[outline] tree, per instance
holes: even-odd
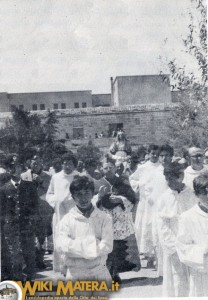
[[[47,116],[45,120],[36,114],[32,114],[29,112],[17,109],[12,113],[12,118],[6,122],[5,128],[0,129],[0,149],[7,153],[16,153],[19,157],[23,163],[27,158],[31,158],[33,155],[38,153],[43,159],[48,159],[50,162],[53,158],[67,151],[64,145],[59,143],[56,139],[57,129],[56,124],[57,126],[58,121],[55,113],[49,111]]]
[[[90,140],[88,144],[82,145],[81,146],[77,148],[77,158],[78,160],[83,162],[86,168],[87,167],[93,165],[93,166],[97,166],[99,165],[102,154],[99,148],[94,145],[91,140]]]
[[[38,148],[41,144],[44,139],[44,134],[40,118],[36,115],[32,115],[28,112],[21,110],[16,109],[12,114],[12,119],[8,120],[4,128],[0,130],[1,149],[7,153],[17,153],[21,160],[22,160],[36,152]]]
[[[205,0],[190,0],[194,9],[194,14],[190,11],[190,23],[188,27],[188,32],[187,36],[183,41],[186,53],[190,54],[197,64],[198,69],[188,73],[186,66],[178,66],[176,59],[171,60],[168,64],[171,76],[171,85],[172,91],[178,92],[178,99],[179,101],[177,109],[173,111],[171,120],[169,122],[169,140],[175,147],[179,149],[183,146],[199,146],[206,147],[208,142],[208,110],[207,87],[207,17]],[[165,81],[167,80],[166,76],[161,73]]]
[[[58,121],[57,116],[55,111],[48,111],[46,118],[43,124],[43,129],[45,136],[45,137],[44,141],[42,145],[41,152],[43,159],[50,162],[51,161],[58,156],[59,156],[67,152],[67,150],[63,142],[57,140],[57,135],[58,131],[57,127]]]

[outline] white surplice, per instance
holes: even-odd
[[[159,241],[158,230],[158,200],[161,196],[168,188],[167,182],[163,173],[164,171],[164,167],[160,164],[154,175],[154,178],[152,184],[152,192],[150,196],[150,200],[152,203],[152,230],[153,244],[155,251],[157,262],[157,272],[158,276],[162,276],[163,274],[163,257],[162,248]]]
[[[201,210],[197,203],[196,205],[189,210],[185,212],[180,216],[176,244],[177,251],[180,259],[184,264],[188,266],[190,277],[190,287],[189,296],[204,297],[208,297],[208,254],[205,249],[208,243],[208,213]]]
[[[152,256],[154,251],[153,247],[152,232],[152,204],[151,206],[148,200],[152,191],[152,186],[151,184],[153,180],[155,172],[159,165],[159,163],[152,163],[151,161],[147,161],[147,162],[143,164],[138,166],[136,171],[129,177],[129,181],[135,193],[139,193],[139,197],[140,201],[137,207],[135,222],[135,231],[138,247],[140,252],[148,256]]]
[[[179,193],[168,188],[158,200],[158,231],[159,241],[163,251],[163,296],[170,297],[183,297],[188,296],[189,289],[188,284],[188,273],[187,268],[184,264],[180,262],[176,249],[176,239],[178,228],[178,219],[180,214],[194,206],[197,202],[197,199],[193,192],[187,187]]]
[[[189,166],[185,169],[184,174],[184,181],[183,179],[184,184],[193,190],[193,180],[202,173],[206,171],[208,171],[208,169],[205,165],[201,170],[195,170],[191,167],[193,166]]]
[[[64,215],[68,213],[71,208],[75,206],[75,204],[71,196],[69,188],[71,183],[72,182],[75,175],[79,175],[79,172],[75,171],[68,175],[62,170],[63,171],[57,173],[52,176],[51,180],[46,196],[46,201],[54,208],[53,225],[53,241],[54,245],[53,264],[53,270],[57,272],[61,270],[61,258],[56,248],[56,240],[57,232],[60,220],[62,219]]]
[[[95,208],[89,218],[86,218],[77,207],[73,207],[70,211],[60,222],[58,238],[57,239],[57,249],[64,254],[64,261],[67,268],[67,280],[93,280],[100,281],[104,280],[108,282],[112,279],[106,266],[107,255],[113,250],[113,235],[112,220],[110,216],[96,208]]]

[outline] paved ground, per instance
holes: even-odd
[[[132,298],[158,297],[162,297],[162,280],[157,277],[157,272],[153,269],[146,269],[146,261],[141,256],[142,269],[138,272],[131,272],[121,273],[120,276],[122,280],[121,286],[118,293],[113,293],[112,298]],[[45,258],[45,262],[47,266],[46,270],[36,273],[36,279],[41,280],[52,280],[55,284],[57,280],[64,280],[64,277],[52,271],[52,256],[48,254]]]

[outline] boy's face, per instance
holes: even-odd
[[[76,206],[77,206],[82,209],[87,209],[91,207],[91,202],[93,195],[92,191],[89,189],[82,189],[79,191],[75,192],[72,196],[75,202]]]
[[[40,158],[36,158],[37,159],[33,159],[31,162],[30,167],[32,172],[36,174],[37,174],[41,171],[42,167],[42,162]]]
[[[106,178],[111,178],[115,176],[116,169],[114,165],[110,163],[104,163],[103,166],[102,171],[103,169],[104,176],[105,174]]]
[[[160,163],[164,166],[171,163],[172,159],[172,157],[169,152],[165,151],[161,151],[159,155],[159,159]]]
[[[68,161],[64,161],[62,166],[63,168],[64,173],[67,174],[71,174],[75,169],[73,162],[70,160]]]
[[[199,153],[197,154],[191,155],[190,157],[191,165],[193,169],[198,169],[203,168],[203,164],[204,160],[203,154]]]
[[[149,154],[150,161],[153,163],[155,163],[159,160],[158,159],[159,154],[157,150],[151,150]]]

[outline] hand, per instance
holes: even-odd
[[[123,203],[122,199],[121,198],[121,197],[115,195],[111,195],[110,198],[111,202],[116,204],[117,203]]]
[[[124,204],[122,200],[123,199],[118,196],[112,195],[110,197],[111,202],[115,204],[119,204],[123,211],[125,210],[125,208]]]
[[[108,190],[106,186],[102,186],[99,188],[99,192],[98,193],[100,198],[101,198],[107,194],[108,194]]]

